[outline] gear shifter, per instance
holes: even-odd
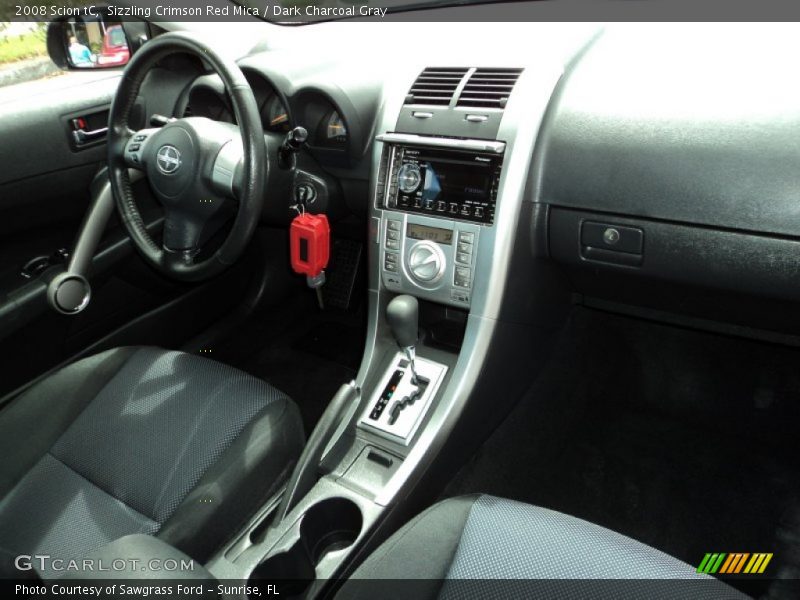
[[[426,357],[415,357],[419,327],[419,305],[417,299],[409,295],[402,295],[392,298],[386,307],[385,317],[396,343],[402,351],[393,353],[378,384],[369,391],[369,398],[357,426],[382,432],[405,446],[409,445],[428,410],[435,405],[437,392],[449,367]]]
[[[398,346],[402,349],[409,361],[412,375],[412,383],[418,386],[418,379],[415,364],[415,351],[418,340],[418,326],[419,306],[416,298],[409,295],[400,295],[392,299],[389,303],[386,310],[386,318]]]

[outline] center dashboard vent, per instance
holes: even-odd
[[[523,70],[519,68],[478,68],[472,73],[459,96],[456,106],[491,108],[504,108],[514,86]]]
[[[409,91],[405,103],[410,104],[448,105],[462,80],[468,71],[468,68],[428,67],[420,74]]]

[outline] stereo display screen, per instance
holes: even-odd
[[[424,176],[422,195],[424,201],[462,202],[466,201],[483,202],[488,200],[491,182],[490,171],[487,165],[473,163],[468,165],[460,162],[453,162],[437,160],[426,160],[422,158],[421,165]]]

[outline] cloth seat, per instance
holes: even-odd
[[[69,365],[30,387],[0,412],[0,556],[5,556],[4,575],[19,576],[7,563],[17,555],[46,555],[67,560],[77,559],[115,539],[134,533],[154,534],[200,562],[207,560],[282,485],[302,450],[305,438],[298,409],[286,395],[255,377],[206,358],[148,347],[117,348]],[[45,567],[40,576],[55,575]]]
[[[372,553],[341,588],[337,598],[394,598],[413,597],[422,599],[519,598],[669,598],[684,597],[716,599],[745,598],[742,594],[718,580],[697,573],[695,568],[655,549],[625,536],[586,521],[544,508],[486,495],[473,495],[448,499],[433,506],[406,524]]]

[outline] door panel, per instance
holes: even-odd
[[[13,86],[14,95],[7,90],[0,90],[0,201],[0,290],[8,292],[19,285],[19,272],[28,260],[38,256],[47,256],[59,248],[70,246],[88,204],[89,183],[105,159],[105,145],[101,143],[78,152],[71,146],[65,116],[85,110],[109,106],[119,77],[118,73],[84,81],[75,72],[49,82],[34,82]],[[26,89],[34,90],[30,96],[19,96]],[[55,81],[64,84],[55,87]],[[41,83],[49,83],[42,89]]]
[[[176,315],[159,309],[188,297],[197,305],[213,299],[213,310],[204,309],[203,317],[196,319],[197,327],[203,327],[205,320],[218,318],[240,294],[220,294],[225,288],[234,289],[244,280],[241,268],[208,286],[179,285],[160,276],[139,258],[115,217],[110,222],[100,249],[104,259],[97,261],[91,278],[92,300],[85,312],[71,317],[57,314],[46,305],[46,279],[62,267],[54,267],[29,279],[22,276],[22,267],[34,257],[47,257],[60,247],[71,250],[90,202],[90,183],[105,162],[106,146],[102,140],[78,149],[72,136],[74,118],[108,109],[120,77],[118,73],[72,73],[48,81],[14,86],[15,90],[0,88],[0,282],[0,397],[99,342],[114,332],[127,328],[123,340],[140,344],[178,343],[178,335],[170,335]],[[149,201],[146,181],[136,187],[151,220],[158,217],[159,208]],[[194,335],[191,321],[181,325],[182,335]],[[136,327],[146,313],[152,315],[140,329]],[[29,86],[31,94],[21,93]],[[192,316],[191,308],[182,313]]]

